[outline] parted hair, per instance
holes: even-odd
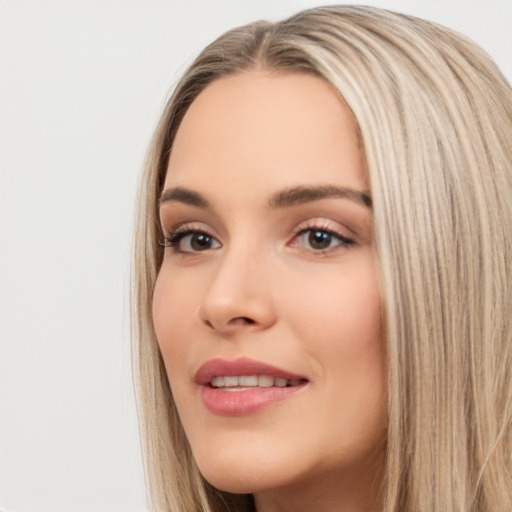
[[[468,39],[451,30],[417,18],[370,7],[342,6],[310,9],[277,23],[257,22],[227,32],[203,50],[178,83],[162,115],[149,148],[140,187],[135,234],[132,296],[134,368],[149,499],[153,511],[178,512],[251,511],[250,496],[238,496],[214,489],[200,475],[178,417],[154,331],[152,319],[152,293],[163,255],[157,205],[175,135],[188,108],[201,91],[217,78],[258,67],[284,73],[312,73],[330,82],[351,109],[358,128],[373,204],[375,247],[379,277],[388,374],[388,421],[386,471],[382,486],[384,512],[512,512],[512,92],[509,84],[486,53]]]

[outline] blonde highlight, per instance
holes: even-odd
[[[389,374],[389,417],[386,478],[384,483],[385,511],[446,512],[503,512],[512,510],[512,324],[509,319],[512,309],[512,90],[498,69],[481,49],[459,34],[423,20],[373,8],[342,6],[312,9],[275,24],[259,22],[230,31],[205,49],[185,74],[168,103],[150,145],[141,182],[135,237],[133,285],[132,289],[134,361],[149,491],[153,510],[178,512],[250,510],[252,500],[215,490],[199,474],[173,401],[153,327],[151,308],[153,289],[162,257],[157,205],[174,136],[188,107],[208,84],[223,76],[261,67],[272,71],[313,73],[329,81],[349,106],[358,125],[373,202],[377,259],[379,267]]]

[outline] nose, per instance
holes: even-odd
[[[220,334],[227,335],[233,335],[242,331],[259,331],[271,327],[276,321],[276,313],[272,299],[273,291],[271,273],[265,259],[245,250],[239,251],[233,250],[226,253],[220,260],[212,273],[212,279],[204,294],[199,310],[199,316],[206,326]]]

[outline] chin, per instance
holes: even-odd
[[[229,450],[220,450],[206,454],[201,454],[196,458],[196,462],[202,475],[211,485],[220,490],[236,494],[246,494],[258,492],[266,489],[278,487],[286,484],[291,475],[288,464],[282,464],[282,460],[271,460],[268,456],[268,449],[264,452],[266,456],[261,458],[258,451],[235,449]]]
[[[276,486],[276,480],[269,477],[268,472],[261,468],[248,468],[237,466],[219,468],[218,466],[213,467],[210,465],[205,466],[198,465],[202,475],[208,483],[219,490],[235,494],[250,494]]]
[[[214,487],[219,490],[235,494],[251,494],[260,490],[261,490],[261,486],[256,485],[252,478],[246,479],[237,474],[235,470],[231,474],[215,475],[210,478],[203,473],[203,477]]]

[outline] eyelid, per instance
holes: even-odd
[[[181,240],[187,236],[197,234],[204,234],[211,238],[217,244],[217,247],[213,247],[208,250],[216,249],[222,246],[218,236],[212,232],[212,230],[205,224],[198,222],[187,222],[178,224],[174,227],[166,229],[162,229],[163,233],[163,240],[158,243],[166,248],[173,249],[176,254],[195,254],[203,251],[184,251],[175,246],[181,242]]]
[[[218,238],[217,236],[209,226],[209,225],[199,221],[177,221],[172,223],[162,224],[161,230],[164,237],[170,237],[176,234],[181,233],[187,231],[196,231],[203,232],[213,237]]]
[[[288,243],[289,246],[294,247],[297,240],[309,231],[321,231],[329,234],[338,239],[339,243],[324,250],[311,248],[303,248],[306,250],[319,254],[323,254],[340,249],[345,248],[356,243],[352,235],[348,236],[342,232],[346,230],[353,231],[347,228],[342,230],[340,223],[330,220],[317,218],[315,219],[310,219],[297,225],[294,230],[292,238]]]
[[[352,236],[353,231],[339,222],[326,218],[312,218],[301,222],[293,228],[291,237],[286,244],[289,247],[300,249],[317,254],[317,255],[330,253],[347,247],[356,244],[357,237]],[[163,233],[163,240],[159,241],[160,245],[172,249],[173,253],[182,255],[189,254],[198,254],[217,249],[223,246],[218,235],[213,231],[209,225],[202,222],[194,221],[189,222],[177,223],[173,228],[162,229]],[[324,232],[332,236],[337,242],[328,247],[323,248],[313,247],[305,240],[302,244],[299,239],[311,231],[319,231]],[[185,237],[197,234],[203,234],[210,238],[213,242],[212,246],[201,249],[191,247],[190,250],[185,250],[179,245]]]
[[[350,238],[354,236],[353,234],[349,235],[344,234],[345,231],[352,233],[352,230],[344,226],[338,222],[329,219],[317,217],[309,219],[298,224],[293,230],[295,237],[301,232],[308,230],[323,230],[337,235],[343,238]]]

